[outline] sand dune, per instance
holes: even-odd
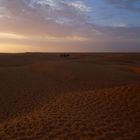
[[[130,70],[129,67],[139,67],[138,61],[140,57],[130,54],[86,54],[71,54],[70,58],[64,59],[65,58],[60,58],[58,54],[16,54],[12,55],[6,54],[0,55],[0,79],[1,77],[0,87],[0,140],[50,140],[54,139],[65,140],[112,140],[140,140],[140,74]]]
[[[140,138],[139,133],[140,127],[139,123],[140,113],[140,105],[139,107],[140,99],[140,94],[137,93],[140,91],[140,85],[130,85],[124,86],[100,90],[83,92],[84,93],[71,93],[64,95],[59,96],[54,98],[51,103],[45,105],[38,110],[25,115],[21,117],[14,118],[14,119],[4,123],[0,125],[0,138],[4,140],[5,139],[12,139],[16,140],[20,139],[24,140],[37,139],[45,140],[46,139],[52,139],[56,138],[61,140],[62,139],[97,139],[101,140],[105,139],[108,140],[114,139],[121,140],[126,139],[126,140],[130,139],[137,140]]]

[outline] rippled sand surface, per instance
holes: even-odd
[[[70,57],[66,58],[61,58],[59,54],[43,54],[35,53],[37,54],[28,53],[26,54],[0,54],[0,140],[51,140],[55,139],[64,140],[122,140],[140,140],[140,75],[139,71],[140,63],[140,54],[70,54]]]

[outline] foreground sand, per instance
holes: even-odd
[[[0,140],[49,140],[53,139],[86,140],[140,140],[140,75],[139,71],[140,67],[140,54],[71,54],[70,58],[60,58],[58,54],[1,54],[0,57],[0,103]]]

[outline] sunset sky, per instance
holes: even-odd
[[[62,52],[66,51],[71,52],[108,52],[112,51],[117,52],[140,52],[140,0],[0,0],[0,52]]]

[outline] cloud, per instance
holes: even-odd
[[[91,9],[91,7],[87,6],[83,1],[75,0],[19,0],[0,0],[0,6],[1,4],[0,11],[0,32],[4,33],[14,34],[18,34],[22,36],[28,36],[29,38],[35,36],[40,38],[44,38],[44,39],[49,36],[52,38],[54,37],[58,37],[59,39],[63,37],[66,38],[78,38],[83,38],[83,40],[87,40],[87,38],[92,39],[92,38],[96,39],[114,37],[118,37],[128,38],[132,37],[139,36],[139,27],[136,27],[136,29],[131,27],[127,27],[126,24],[121,24],[123,23],[113,25],[112,27],[106,27],[97,25],[93,23],[89,23],[89,17],[85,14],[88,13]],[[122,2],[119,0],[118,1],[112,0],[105,0],[111,3],[118,4]]]
[[[35,16],[36,14],[36,18],[38,16],[43,19],[48,20],[52,19],[54,21],[60,18],[60,19],[63,18],[68,19],[72,21],[76,21],[77,22],[85,19],[86,16],[84,14],[89,11],[90,7],[89,7],[86,5],[81,1],[60,0],[23,0],[11,0],[13,1],[5,0],[0,0],[0,4],[15,16],[25,16],[27,17],[33,15],[31,16]]]
[[[120,8],[133,11],[138,12],[140,12],[140,0],[104,0],[108,3],[116,6],[119,8]]]
[[[114,24],[114,26],[103,26],[95,24],[90,22],[90,18],[87,14],[93,10],[85,3],[81,0],[0,0],[0,43],[4,44],[6,43],[8,47],[7,41],[8,42],[17,46],[16,44],[21,44],[25,46],[36,46],[34,47],[40,46],[44,47],[48,46],[52,47],[57,46],[64,48],[68,47],[77,48],[76,46],[80,46],[86,49],[85,46],[90,47],[95,46],[102,46],[102,48],[106,44],[110,45],[118,42],[122,42],[122,44],[126,44],[128,45],[130,41],[134,41],[138,42],[140,38],[140,27],[130,27],[122,23],[118,24]],[[106,0],[108,3],[117,5],[117,6],[121,4],[121,1]]]
[[[19,35],[10,33],[4,33],[0,32],[0,39],[26,39],[26,37],[24,36]]]
[[[2,5],[3,9],[1,7],[0,12],[0,29],[3,33],[5,29],[5,31],[8,32],[15,32],[23,34],[31,34],[35,35],[35,33],[39,35],[47,35],[66,36],[68,33],[68,36],[76,33],[76,31],[78,36],[79,32],[84,32],[80,30],[86,23],[88,19],[86,15],[86,13],[90,8],[87,6],[81,1],[53,0],[11,0],[13,1],[5,0],[0,0],[0,5]]]
[[[82,12],[90,12],[91,11],[91,7],[86,6],[82,1],[78,1],[74,2],[71,2],[67,4],[81,11]]]

